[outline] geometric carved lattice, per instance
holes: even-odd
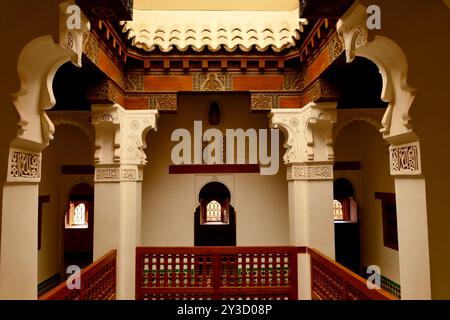
[[[297,247],[273,247],[269,248],[243,247],[200,248],[137,248],[136,300],[204,300],[235,299],[249,300],[258,299],[269,299],[282,300],[297,299]]]
[[[308,249],[311,261],[311,279],[312,299],[315,300],[396,300],[396,298],[388,293],[380,289],[368,289],[366,280],[317,251],[313,249]]]
[[[65,281],[49,292],[43,295],[39,300],[115,300],[116,296],[116,250],[113,250],[81,271],[80,280],[81,284],[80,289],[69,289]]]

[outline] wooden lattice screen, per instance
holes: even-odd
[[[112,250],[107,254],[87,267],[82,270],[80,277],[80,289],[69,289],[65,281],[52,290],[40,297],[40,300],[115,300],[116,296],[116,250]]]
[[[136,300],[198,300],[239,299],[249,300],[259,299],[296,300],[298,295],[297,290],[297,258],[298,248],[294,247],[187,247],[182,248],[154,247],[143,247],[137,248],[136,261]]]
[[[367,285],[367,281],[358,275],[319,252],[319,251],[309,248],[308,251],[311,260],[311,273],[312,299],[315,300],[397,300],[394,296],[380,289],[369,289]]]

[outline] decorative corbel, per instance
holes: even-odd
[[[302,128],[303,125],[301,119],[303,109],[272,109],[270,116],[270,126],[275,129],[280,129],[284,133],[285,137],[285,141],[284,146],[287,150],[283,157],[284,162],[285,164],[294,163],[298,163],[302,162],[302,146],[301,142]]]
[[[332,145],[332,127],[337,118],[336,113],[336,103],[311,103],[300,109],[274,109],[271,113],[271,126],[274,128],[279,128],[285,133],[286,141],[284,147],[288,149],[283,158],[286,164],[321,162],[326,162],[333,161],[334,157]]]
[[[144,151],[146,147],[145,138],[148,131],[157,129],[156,122],[159,115],[157,110],[126,110],[117,104],[112,105],[94,105],[92,108],[92,122],[95,128],[96,137],[95,142],[96,151],[94,157],[96,165],[128,165],[141,167],[146,164],[146,155]]]

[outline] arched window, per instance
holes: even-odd
[[[85,203],[80,203],[75,207],[74,212],[73,220],[73,224],[78,225],[83,225],[87,224],[86,221],[86,207]]]
[[[222,208],[220,204],[220,203],[215,200],[212,200],[214,201],[210,201],[207,205],[206,212],[206,222],[221,222],[222,220]]]
[[[358,221],[357,212],[357,204],[354,198],[354,194],[353,187],[350,181],[344,178],[340,178],[334,181],[333,188],[334,193],[333,212],[335,221],[356,222]]]
[[[342,206],[341,202],[337,200],[333,200],[333,204],[334,220],[344,220],[343,206]]]
[[[221,183],[215,182],[211,182],[204,186],[200,192],[199,196],[201,217],[200,224],[229,224],[229,213],[230,193],[227,187]]]
[[[236,246],[236,216],[234,208],[230,203],[231,197],[230,191],[226,185],[217,181],[213,181],[204,185],[199,192],[199,205],[196,210],[194,216],[194,246]]]
[[[69,206],[69,208],[66,217],[66,227],[67,229],[74,228],[88,228],[88,207],[87,203],[83,202],[75,201],[70,201]]]
[[[92,202],[93,198],[93,191],[92,187],[84,183],[82,183],[75,186],[72,190],[69,197],[68,206],[65,217],[65,229],[89,229],[89,217],[93,221],[89,214],[92,214],[93,206]]]

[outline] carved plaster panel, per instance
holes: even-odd
[[[141,168],[129,168],[107,167],[97,167],[95,170],[95,182],[116,182],[139,181],[143,181],[143,172]]]
[[[420,154],[420,146],[419,142],[415,142],[396,146],[390,146],[389,153],[390,151],[390,169],[391,175],[420,175],[422,172]]]
[[[9,182],[39,182],[41,177],[41,168],[42,154],[40,153],[29,152],[29,151],[11,148],[9,152],[9,158],[7,180]]]
[[[288,166],[287,171],[287,181],[296,180],[333,180],[333,165],[325,165],[305,166],[291,165],[293,166]]]

